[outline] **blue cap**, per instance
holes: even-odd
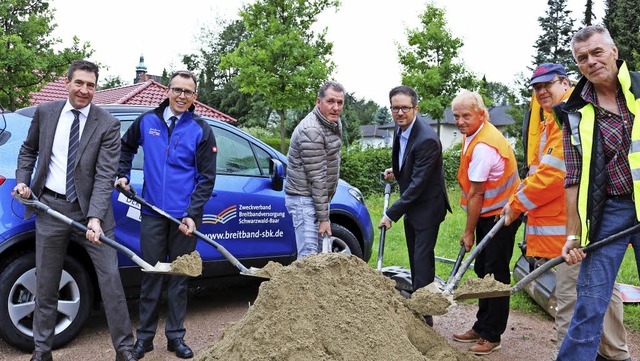
[[[567,77],[567,73],[565,69],[562,65],[551,63],[545,63],[538,66],[534,72],[531,78],[530,85],[551,81],[556,75]]]

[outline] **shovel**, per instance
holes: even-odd
[[[491,239],[502,227],[505,222],[505,218],[501,217],[492,228],[471,252],[467,258],[460,266],[454,277],[448,281],[444,288],[443,293],[451,295],[453,292],[453,290],[457,285],[466,271],[469,267],[471,263],[477,256],[487,245]],[[458,257],[460,260],[460,255],[465,248],[463,244],[463,246]]]
[[[498,291],[487,291],[471,293],[467,293],[456,295],[455,299],[458,300],[471,299],[488,298],[509,296],[519,291],[529,283],[554,267],[564,262],[564,259],[561,255],[548,261],[530,273],[514,285],[510,290]],[[605,238],[598,242],[592,243],[582,249],[586,254],[590,251],[595,250],[623,237],[633,234],[640,231],[640,223],[632,227]]]
[[[380,184],[385,187],[384,192],[383,214],[385,214],[388,208],[390,195],[393,187],[397,182],[388,182],[384,180],[384,173],[380,173]],[[381,271],[382,269],[383,258],[384,252],[384,246],[386,234],[386,227],[382,227],[380,230],[380,238],[377,265],[376,270]]]
[[[237,268],[239,269],[241,275],[251,276],[268,279],[271,278],[257,273],[262,270],[259,268],[252,267],[248,269],[243,265],[230,253],[222,246],[196,229],[193,234],[215,248],[219,252],[231,263]],[[126,197],[139,203],[149,208],[175,223],[179,225],[183,224],[181,221],[170,215],[161,209],[151,204],[136,194],[134,189],[126,190],[118,184],[116,187],[118,191],[125,195]]]
[[[111,247],[124,254],[135,263],[141,267],[144,272],[160,274],[166,274],[186,276],[192,276],[181,272],[172,271],[171,264],[167,263],[157,262],[155,266],[152,266],[134,253],[134,252],[117,242],[103,235],[101,235],[99,239],[103,243]],[[15,195],[16,200],[25,205],[33,207],[42,211],[59,220],[60,221],[86,233],[89,229],[88,227],[62,214],[37,200],[37,199],[33,194],[31,199],[24,199],[17,195]]]

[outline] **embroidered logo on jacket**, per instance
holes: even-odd
[[[150,128],[149,130],[149,134],[153,136],[160,136],[161,131],[159,130],[161,129]]]

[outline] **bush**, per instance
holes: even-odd
[[[278,137],[276,138],[272,137],[270,138],[260,138],[263,142],[275,149],[279,151],[280,151],[280,138]],[[286,155],[287,152],[289,148],[290,143],[290,139],[289,138],[285,138],[285,150],[284,154]]]
[[[457,175],[460,163],[461,143],[457,143],[443,152],[443,163],[445,179],[445,182],[448,189],[459,189],[459,185],[457,179]]]
[[[352,185],[360,189],[362,193],[366,195],[381,194],[384,190],[379,182],[380,177],[380,173],[391,166],[391,148],[379,148],[363,147],[359,145],[354,145],[348,148],[343,148],[342,153],[340,171],[340,177]]]

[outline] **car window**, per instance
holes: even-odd
[[[247,140],[225,129],[214,127],[214,133],[218,150],[217,159],[217,173],[222,174],[248,175],[261,177],[262,173],[254,155],[251,145]]]
[[[118,119],[120,120],[121,124],[120,134],[121,138],[128,129],[132,124],[137,117],[138,116],[132,115],[127,115],[115,114]],[[137,152],[134,157],[132,167],[133,170],[142,170],[143,168],[144,156],[144,152],[142,147],[138,147]]]
[[[259,167],[262,175],[268,175],[269,173],[270,160],[271,158],[270,154],[261,148],[258,147],[254,145],[254,152],[255,152]]]

